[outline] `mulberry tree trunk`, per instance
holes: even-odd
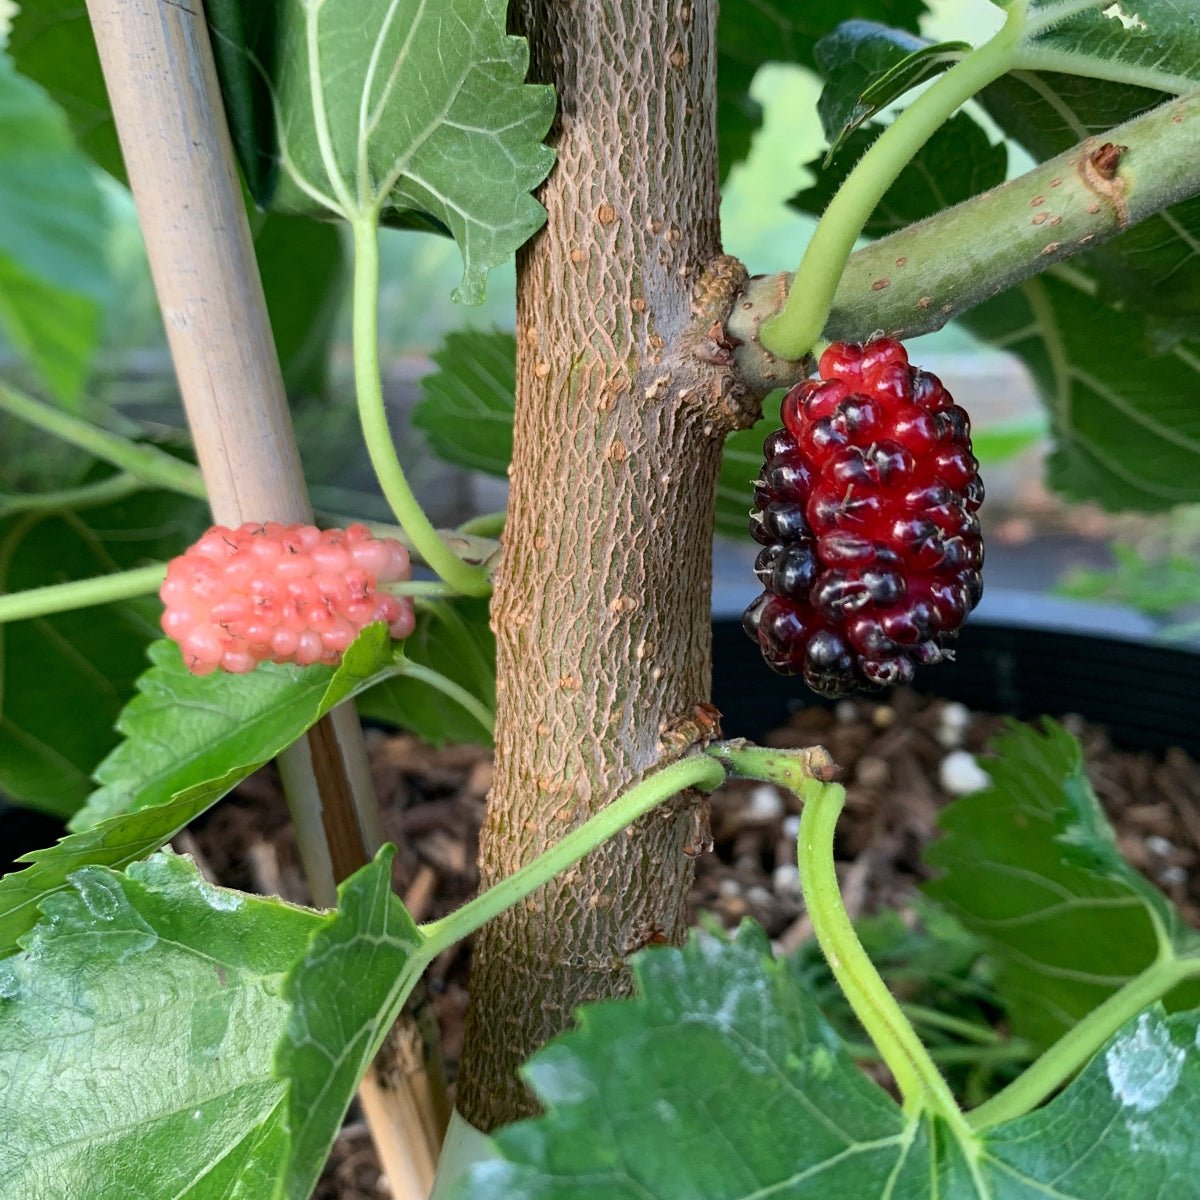
[[[499,651],[496,769],[480,853],[484,886],[511,872],[609,802],[664,757],[663,730],[710,696],[710,589],[713,493],[723,435],[741,419],[722,349],[705,334],[725,311],[738,266],[720,257],[715,122],[715,0],[516,0],[513,17],[532,49],[531,79],[552,82],[558,91],[557,164],[541,194],[549,223],[518,258],[516,441],[504,552],[492,610]],[[568,1025],[578,1004],[627,989],[626,956],[649,942],[682,938],[696,813],[680,802],[669,815],[654,815],[483,931],[472,962],[471,1005],[457,1102],[465,1118],[488,1131],[534,1107],[515,1071],[534,1049]]]

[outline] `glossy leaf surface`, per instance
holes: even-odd
[[[856,1068],[802,986],[771,959],[761,931],[744,928],[733,943],[696,934],[684,949],[649,950],[636,959],[637,998],[589,1006],[580,1013],[580,1026],[537,1054],[526,1071],[547,1115],[503,1129],[496,1137],[504,1161],[478,1164],[456,1194],[458,1200],[757,1200],[769,1197],[790,1200],[1026,1200],[1051,1196],[1058,1200],[1143,1200],[1148,1195],[1184,1197],[1200,1165],[1200,1145],[1191,1132],[1200,1115],[1200,1051],[1196,1049],[1197,1015],[1145,1012],[1120,1031],[1076,1081],[1041,1110],[976,1135],[958,1136],[940,1120],[902,1110]]]
[[[989,788],[956,801],[941,816],[944,836],[927,848],[926,859],[940,874],[925,889],[985,942],[995,970],[995,984],[1015,1032],[1044,1048],[1155,959],[1160,938],[1182,957],[1200,955],[1200,934],[1188,927],[1167,897],[1119,856],[1114,835],[1084,772],[1080,744],[1059,725],[1046,721],[1042,731],[1015,725],[993,743],[995,756],[980,759],[992,782]],[[1189,984],[1182,996],[1189,1003],[1200,1001],[1200,990]]]
[[[769,62],[790,63],[811,69],[815,44],[840,22],[855,17],[917,32],[919,18],[926,10],[922,0],[807,0],[803,4],[782,0],[724,0],[719,9],[717,86],[719,158],[722,174],[746,156],[762,115],[758,104],[750,97],[750,88],[758,68]]]
[[[272,1056],[288,1015],[282,980],[323,918],[315,913],[207,885],[189,860],[161,854],[120,874],[95,866],[76,873],[72,888],[44,901],[45,919],[26,938],[23,953],[0,964],[0,1106],[6,1114],[6,1136],[0,1140],[0,1195],[43,1196],[239,1197],[268,1196],[287,1142],[284,1127],[285,1085],[272,1074]]]
[[[152,852],[246,777],[293,742],[330,709],[398,669],[383,625],[370,626],[349,649],[340,668],[261,665],[248,676],[190,676],[173,644],[161,641],[152,647],[153,666],[139,681],[139,692],[120,719],[126,738],[96,773],[102,785],[75,820],[80,831],[25,858],[33,865],[0,878],[0,954],[10,952],[17,937],[34,922],[37,903],[48,893],[62,888],[71,872],[90,863],[121,867]]]
[[[263,207],[324,218],[378,212],[390,223],[438,228],[453,234],[463,254],[464,270],[457,297],[473,304],[482,299],[487,270],[504,260],[544,222],[545,212],[529,193],[547,174],[554,156],[542,143],[554,111],[554,96],[548,87],[525,85],[528,51],[523,40],[505,35],[505,0],[450,0],[432,7],[421,0],[331,0],[318,4],[287,0],[258,5],[245,0],[217,0],[209,12],[234,139],[252,192]]]
[[[827,162],[839,152],[847,136],[878,112],[892,104],[917,85],[950,67],[971,46],[961,41],[932,44],[903,31],[867,21],[846,21],[817,43],[813,56],[826,82],[817,107],[829,145]]]

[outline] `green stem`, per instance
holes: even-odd
[[[462,523],[459,527],[459,532],[469,535],[483,537],[497,537],[503,530],[507,514],[504,510],[490,513],[481,514]]]
[[[453,596],[457,594],[454,589],[442,581],[426,580],[406,580],[384,585],[382,589],[398,596],[443,598]]]
[[[809,243],[780,313],[764,322],[759,339],[769,352],[788,360],[801,360],[813,347],[826,325],[837,287],[855,243],[866,222],[896,178],[927,140],[961,105],[1008,70],[1025,26],[1025,4],[1013,3],[1004,26],[993,38],[966,56],[913,101],[872,144],[830,202]]]
[[[477,637],[473,635],[456,607],[439,599],[420,598],[415,602],[418,612],[427,612],[442,623],[455,640],[458,654],[467,660],[481,695],[494,695],[496,684],[496,668],[494,651],[490,656],[484,652]]]
[[[133,476],[125,472],[120,472],[102,480],[72,488],[50,492],[18,495],[12,494],[0,495],[0,517],[9,517],[19,512],[66,510],[76,511],[120,500],[146,486]]]
[[[334,511],[324,510],[318,514],[325,524],[342,528],[355,523],[363,524],[377,537],[391,537],[401,542],[409,551],[412,562],[428,566],[410,536],[399,526]],[[464,533],[460,530],[439,530],[439,539],[453,549],[457,555],[469,563],[483,563],[493,559],[499,547],[497,542],[492,539]]]
[[[705,752],[724,764],[731,778],[755,780],[774,783],[791,791],[807,800],[819,794],[822,787],[821,778],[834,778],[836,769],[827,751],[819,747],[791,750],[764,748],[736,741],[714,743]]]
[[[568,833],[559,843],[530,863],[448,916],[421,926],[421,931],[429,941],[425,948],[431,958],[523,899],[580,860],[602,843],[642,816],[685,789],[696,788],[708,791],[720,786],[726,776],[720,764],[703,755],[693,755],[677,761],[647,776],[582,825]]]
[[[916,1004],[906,1003],[902,1007],[907,1017],[916,1024],[921,1024],[981,1045],[996,1045],[1004,1041],[996,1030]]]
[[[1200,975],[1200,959],[1159,959],[1089,1013],[1035,1061],[1015,1080],[996,1095],[967,1115],[968,1125],[978,1132],[1031,1111],[1088,1063],[1110,1037],[1123,1025],[1185,980]]]
[[[142,568],[0,595],[0,624],[95,606],[152,594],[159,588],[166,573],[166,564],[154,564]]]
[[[73,416],[54,406],[45,403],[5,385],[0,385],[0,410],[91,453],[148,485],[203,499],[206,493],[201,473],[195,466],[177,459],[156,447],[135,443]]]
[[[359,416],[371,462],[383,492],[397,519],[423,560],[458,593],[484,596],[492,590],[487,570],[466,564],[444,543],[415,498],[397,456],[388,423],[380,376],[378,348],[378,238],[374,214],[357,215],[352,222],[355,252],[353,310],[353,353]]]
[[[423,665],[406,660],[399,671],[400,676],[424,682],[454,701],[475,718],[490,736],[494,733],[495,714],[476,697],[458,684],[439,672]]]
[[[1013,1042],[994,1045],[948,1045],[930,1047],[926,1050],[933,1062],[947,1066],[974,1065],[998,1066],[1028,1062],[1031,1056],[1031,1048],[1025,1042]],[[882,1061],[879,1051],[873,1044],[846,1043],[846,1051],[855,1060],[861,1062],[875,1062]]]
[[[817,941],[850,1005],[895,1078],[907,1111],[931,1110],[943,1118],[968,1145],[972,1139],[965,1120],[941,1074],[862,947],[842,902],[833,855],[834,831],[844,803],[845,790],[837,784],[822,786],[806,798],[798,837],[798,855],[802,890]]]

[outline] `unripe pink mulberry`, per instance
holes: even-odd
[[[159,594],[166,607],[160,623],[166,635],[179,644],[189,671],[202,676],[219,668],[235,673],[251,671],[260,661],[337,664],[356,635],[369,624],[383,620],[394,638],[408,637],[415,625],[413,601],[380,590],[378,586],[411,578],[408,551],[393,538],[376,539],[363,524],[320,532],[315,526],[268,523],[247,523],[235,530],[220,526],[209,529],[190,549],[171,561]]]

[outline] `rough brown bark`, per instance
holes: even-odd
[[[519,256],[517,397],[511,494],[493,615],[498,644],[496,771],[481,850],[482,887],[517,868],[610,801],[663,757],[663,727],[708,697],[710,682],[710,588],[713,490],[723,435],[740,417],[721,347],[706,337],[739,268],[719,255],[714,93],[716,0],[521,0],[513,16],[532,47],[531,79],[553,82],[558,92],[557,165],[542,192],[548,226]],[[653,816],[484,930],[477,944],[458,1104],[466,1119],[488,1130],[533,1108],[514,1072],[536,1047],[568,1025],[577,1005],[627,988],[626,955],[652,941],[681,938],[695,816],[682,805]]]

